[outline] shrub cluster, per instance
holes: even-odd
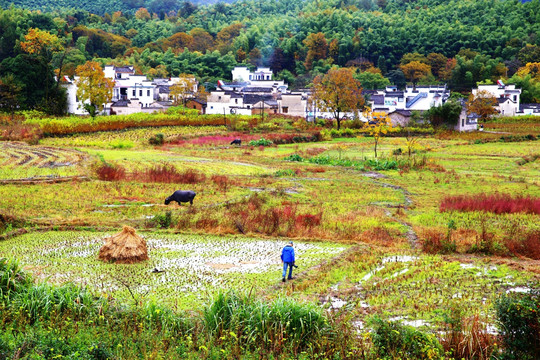
[[[504,294],[496,300],[495,305],[500,332],[504,343],[504,358],[514,360],[531,360],[540,358],[540,289],[537,287],[529,293],[521,294],[517,293],[511,294]]]

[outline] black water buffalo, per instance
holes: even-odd
[[[189,202],[192,206],[193,204],[193,200],[196,195],[197,194],[193,191],[187,191],[177,190],[170,196],[165,199],[165,205],[167,205],[172,201],[176,201],[180,206],[182,202]]]
[[[237,145],[241,146],[241,139],[237,139],[239,138],[235,139],[229,144],[232,145]]]

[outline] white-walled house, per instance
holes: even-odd
[[[432,107],[440,106],[446,102],[450,95],[450,91],[445,86],[435,85],[430,85],[426,86],[416,86],[416,89],[411,86],[407,86],[404,91],[399,90],[394,86],[388,86],[383,90],[378,90],[376,93],[371,95],[369,102],[373,111],[381,111],[389,114],[395,112],[396,110],[423,111],[429,110]]]
[[[475,113],[468,114],[465,100],[461,99],[460,103],[462,107],[462,110],[459,116],[458,123],[454,126],[454,130],[462,132],[463,131],[474,131],[478,130],[478,122],[479,116]]]
[[[519,112],[520,108],[520,99],[521,89],[516,89],[515,85],[505,85],[500,81],[499,84],[493,85],[479,85],[478,88],[472,90],[472,93],[475,97],[481,91],[485,91],[489,93],[498,100],[498,106],[496,106],[496,110],[502,115],[509,116],[515,116]]]
[[[146,112],[163,111],[167,108],[172,105],[169,87],[182,81],[179,77],[150,80],[145,75],[136,75],[133,66],[124,66],[118,67],[109,65],[104,68],[105,77],[114,80],[115,84],[113,90],[113,94],[111,103],[105,105],[104,113],[110,113],[123,114],[139,112]],[[76,96],[77,89],[76,80],[79,78],[75,77],[74,79],[67,79],[66,77],[63,85],[67,90],[68,110],[69,114],[83,115],[87,114],[82,107],[82,104]],[[198,89],[198,84],[194,76],[193,79],[194,84],[193,89],[194,94]]]

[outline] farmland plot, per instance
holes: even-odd
[[[58,177],[80,175],[83,171],[80,166],[83,161],[89,156],[79,151],[72,149],[63,149],[54,147],[42,146],[31,146],[25,143],[19,142],[0,142],[0,180],[11,180],[16,179]]]
[[[137,264],[107,264],[98,260],[97,255],[104,239],[112,234],[89,232],[49,232],[28,234],[0,243],[0,252],[6,256],[19,258],[23,264],[27,264],[27,268],[40,278],[57,283],[73,282],[86,285],[98,292],[129,299],[129,290],[138,298],[146,297],[153,298],[159,302],[174,304],[181,308],[193,308],[194,303],[221,289],[259,289],[277,283],[281,278],[281,267],[280,252],[286,242],[281,240],[267,240],[252,238],[224,237],[205,235],[178,235],[154,233],[141,234],[147,242],[150,260]],[[295,250],[302,270],[306,270],[322,261],[336,256],[347,249],[346,245],[326,243],[311,243],[295,242]]]

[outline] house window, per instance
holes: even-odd
[[[517,101],[517,97],[515,94],[513,97],[513,101],[516,102]]]
[[[142,97],[142,90],[139,90],[139,96]]]
[[[238,104],[238,99],[235,99],[235,103]]]
[[[223,98],[220,96],[218,96],[218,100],[221,100]]]
[[[282,107],[282,112],[284,113],[288,113],[288,107]]]
[[[133,97],[137,96],[136,95],[136,90],[133,90],[132,93]]]
[[[213,109],[213,106],[210,106],[211,109]]]
[[[147,90],[147,95],[149,98],[150,94],[150,90]]]
[[[247,109],[250,109],[250,105],[247,105]]]

